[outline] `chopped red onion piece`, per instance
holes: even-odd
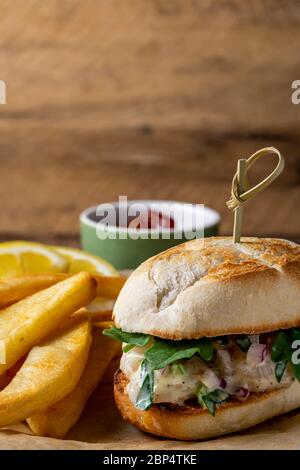
[[[266,345],[262,345],[265,347],[262,349],[262,354],[261,358],[262,356],[262,361],[264,361],[265,357],[266,359],[267,353],[267,347]]]
[[[224,389],[226,388],[227,384],[226,380],[223,378],[220,380],[220,382],[219,386]]]
[[[267,354],[267,347],[265,344],[253,343],[255,344],[251,344],[250,348],[249,348],[247,353],[246,360],[247,364],[251,366],[255,366],[263,362]]]
[[[243,387],[239,387],[236,391],[236,396],[239,401],[244,401],[248,398],[250,394],[249,390]]]

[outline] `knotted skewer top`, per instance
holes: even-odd
[[[238,162],[238,168],[232,180],[231,197],[227,203],[228,208],[235,211],[234,231],[233,236],[234,242],[236,243],[240,242],[243,209],[243,205],[257,194],[268,186],[280,175],[284,168],[285,164],[284,158],[278,150],[274,147],[267,147],[259,150],[252,155],[247,159],[240,159]],[[278,158],[278,162],[276,167],[269,176],[268,176],[262,181],[250,189],[247,189],[247,172],[258,159],[268,154],[275,154]]]

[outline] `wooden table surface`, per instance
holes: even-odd
[[[80,211],[89,206],[102,202],[115,200],[121,195],[126,195],[130,198],[159,198],[202,203],[219,211],[222,215],[221,234],[231,234],[233,217],[225,204],[230,192],[230,178],[223,180],[201,177],[201,171],[192,172],[174,168],[153,165],[147,166],[134,163],[106,163],[94,161],[79,161],[67,164],[62,161],[42,162],[33,158],[15,166],[12,160],[1,160],[0,165],[1,181],[5,183],[0,186],[1,209],[0,214],[0,240],[17,239],[27,239],[75,246],[79,244],[79,223],[78,218]],[[300,242],[300,187],[296,184],[283,184],[275,183],[247,205],[243,229],[245,235],[285,237]]]
[[[295,0],[255,0],[248,2],[233,0],[180,1],[174,0],[114,0],[107,1],[51,0],[44,2],[37,0],[0,0],[1,13],[0,34],[0,78],[7,84],[7,103],[0,107],[0,240],[22,238],[78,245],[78,215],[85,207],[126,195],[130,198],[161,198],[203,203],[218,210],[222,216],[221,234],[231,234],[232,216],[225,206],[238,156],[246,157],[262,146],[275,145],[284,153],[287,162],[285,174],[266,192],[247,207],[243,234],[285,237],[300,241],[300,139],[299,135],[300,107],[291,103],[292,82],[299,78],[300,4]],[[251,173],[254,182],[261,179],[274,163],[257,164]]]
[[[70,431],[64,440],[58,439],[28,435],[30,431],[24,423],[15,425],[8,430],[0,430],[0,450],[9,449],[27,450],[31,449],[48,450],[123,450],[147,450],[151,449],[176,452],[183,449],[191,452],[195,450],[248,450],[250,441],[252,450],[295,450],[299,448],[300,430],[300,411],[296,410],[286,415],[280,416],[252,428],[237,433],[199,442],[188,442],[172,440],[150,435],[140,431],[131,425],[123,421],[114,402],[111,379],[109,377],[111,370],[106,375],[106,379],[98,387],[89,400],[78,422]]]

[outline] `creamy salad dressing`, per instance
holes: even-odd
[[[270,356],[270,352],[266,352],[264,359],[257,364],[247,363],[247,354],[241,351],[234,342],[230,341],[229,346],[224,347],[216,343],[217,355],[213,368],[197,356],[187,360],[183,360],[169,366],[154,372],[154,403],[169,403],[183,405],[187,400],[196,397],[199,385],[204,385],[208,392],[218,389],[223,390],[233,395],[240,389],[255,393],[271,390],[287,386],[293,381],[293,374],[288,366],[280,383],[277,382],[275,375],[275,365]],[[120,367],[129,379],[127,390],[130,399],[134,404],[141,387],[141,362],[148,347],[143,348],[135,347],[122,355]],[[253,343],[256,344],[256,338],[253,334]]]

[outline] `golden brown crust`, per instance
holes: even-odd
[[[212,278],[216,281],[223,281],[230,280],[234,277],[283,267],[291,263],[295,263],[300,270],[300,246],[286,240],[276,239],[243,238],[243,243],[236,245],[231,243],[231,237],[209,237],[211,238],[193,240],[173,247],[151,258],[142,265],[144,270],[148,270],[155,267],[156,263],[162,261],[173,261],[179,257],[184,257],[189,263],[193,262],[195,258],[194,253],[196,251],[196,256],[200,256],[207,259],[210,264],[206,274],[203,278],[208,279]],[[220,261],[215,264],[216,259]]]
[[[129,332],[141,332],[175,340],[230,334],[272,331],[300,325],[300,246],[285,240],[249,238],[244,238],[240,244],[233,244],[231,238],[212,237],[204,240],[194,240],[172,248],[146,261],[131,275],[121,292],[114,307],[114,316],[116,325]]]
[[[280,414],[285,413],[300,406],[300,384],[295,380],[291,386],[267,392],[251,395],[248,400],[242,402],[232,401],[225,404],[219,405],[215,417],[211,416],[208,411],[198,406],[173,407],[162,405],[154,405],[147,411],[138,410],[130,401],[126,391],[128,380],[122,371],[118,370],[115,374],[114,391],[116,403],[122,415],[123,419],[143,431],[165,437],[183,440],[201,440],[241,430],[255,425]]]

